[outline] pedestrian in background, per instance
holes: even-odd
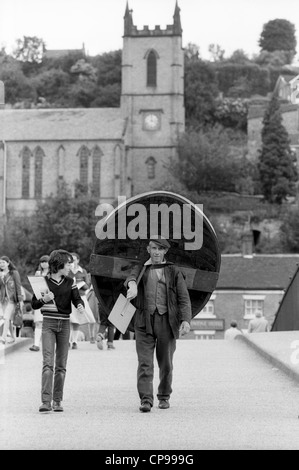
[[[155,350],[159,369],[159,383],[157,396],[160,409],[166,409],[170,406],[169,401],[172,391],[173,365],[173,357],[176,347],[176,339],[181,335],[189,333],[192,314],[189,294],[184,276],[178,267],[166,261],[165,256],[170,246],[169,242],[161,236],[155,236],[150,238],[147,250],[150,257],[141,270],[138,266],[126,280],[124,285],[128,287],[127,297],[130,301],[136,297],[134,322],[137,356],[138,356],[137,387],[141,403],[139,408],[141,412],[150,412],[153,405],[154,353]],[[136,280],[141,277],[138,287]]]
[[[95,343],[95,339],[97,335],[100,323],[99,310],[99,303],[94,290],[92,283],[88,291],[86,291],[86,295],[89,307],[90,307],[94,317],[95,321],[95,323],[88,324],[90,328],[89,335],[90,333],[90,342],[94,344]]]
[[[43,294],[42,298],[38,300],[34,294],[31,302],[33,309],[41,309],[43,317],[42,338],[43,367],[42,370],[42,385],[41,394],[42,404],[39,409],[40,412],[48,412],[52,410],[56,412],[62,412],[63,408],[61,403],[63,399],[63,394],[69,346],[71,305],[73,304],[81,314],[84,312],[84,303],[79,294],[75,279],[68,276],[73,259],[69,252],[60,249],[52,252],[49,259],[49,272],[45,278],[48,288],[47,292]]]
[[[1,313],[0,317],[3,317],[4,322],[2,334],[0,341],[4,344],[6,343],[8,331],[10,332],[10,342],[15,342],[15,330],[13,324],[13,320],[18,303],[22,312],[24,306],[21,282],[19,272],[15,266],[7,256],[1,256],[0,261],[0,305]]]
[[[25,312],[23,314],[23,324],[21,328],[20,335],[21,337],[30,338],[34,338],[34,315],[31,303],[26,303],[24,308]]]
[[[270,330],[269,324],[268,322],[263,316],[261,312],[256,312],[255,317],[257,317],[249,321],[248,328],[248,333],[263,332],[269,332]]]
[[[224,334],[224,339],[229,340],[235,339],[236,336],[241,335],[244,333],[238,328],[237,323],[238,322],[232,321],[230,324],[230,328],[227,329]]]
[[[35,352],[40,350],[40,344],[42,333],[42,328],[43,316],[41,313],[40,309],[36,309],[34,312],[34,321],[35,325],[34,336],[34,344],[29,348],[31,351],[35,351]],[[44,277],[48,274],[49,268],[49,256],[47,255],[42,255],[39,260],[39,264],[35,273],[35,276],[44,276]]]
[[[80,296],[84,300],[85,308],[85,321],[88,325],[90,334],[91,342],[95,343],[94,330],[96,326],[96,321],[90,307],[87,299],[86,294],[90,287],[90,279],[86,269],[80,266],[80,258],[78,254],[73,252],[71,253],[73,260],[71,267],[70,276],[75,278],[79,291]],[[84,324],[80,312],[77,312],[75,307],[73,306],[71,315],[70,319],[71,325],[70,342],[70,346],[73,350],[78,348],[78,339],[80,324]]]

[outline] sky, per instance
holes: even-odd
[[[44,40],[47,49],[80,49],[83,43],[87,54],[94,56],[122,48],[123,21],[127,0],[0,0],[0,47],[4,47],[10,54],[17,39],[26,36],[36,36]],[[177,0],[181,11],[181,19],[183,31],[183,48],[192,43],[199,47],[201,58],[211,59],[208,49],[210,44],[219,44],[225,52],[225,57],[229,57],[236,49],[243,49],[250,58],[259,52],[258,41],[264,24],[273,19],[286,19],[295,25],[298,46],[297,61],[299,54],[299,0]],[[146,25],[153,29],[157,23],[163,29],[169,24],[173,24],[173,16],[176,0],[128,0],[129,8],[133,10],[133,23],[140,30]]]

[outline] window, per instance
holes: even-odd
[[[41,147],[37,147],[35,151],[35,172],[34,179],[35,177],[34,184],[34,194],[35,198],[41,198],[42,196],[42,173],[43,161],[44,153]]]
[[[29,198],[30,194],[30,160],[31,152],[29,148],[28,147],[24,147],[21,153],[22,163],[22,198]]]
[[[101,165],[101,157],[103,154],[101,150],[98,146],[96,146],[93,151],[92,158],[92,188],[93,194],[97,197],[101,196],[100,195],[100,185]]]
[[[150,87],[156,87],[157,85],[157,57],[155,52],[154,51],[150,51],[147,57],[147,86]]]
[[[62,181],[64,177],[65,165],[65,150],[63,146],[61,145],[58,149],[58,164],[59,170],[58,172],[59,176],[59,180]]]
[[[244,319],[249,319],[254,318],[256,313],[259,312],[263,315],[264,311],[264,299],[262,298],[257,298],[251,297],[253,298],[248,298],[248,296],[244,296]]]
[[[213,315],[214,317],[214,301],[211,300],[210,299],[202,310],[201,313],[202,316],[209,316]]]
[[[88,189],[88,165],[89,151],[88,149],[85,145],[80,148],[79,152],[80,164],[80,170],[79,179],[82,190],[87,193]]]
[[[147,171],[148,179],[154,179],[155,177],[155,167],[157,162],[156,161],[154,157],[149,157],[145,162],[147,166]]]

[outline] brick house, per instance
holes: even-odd
[[[221,268],[217,286],[205,308],[194,318],[192,328],[192,337],[207,339],[222,339],[224,335],[224,330],[228,328],[232,320],[236,321],[240,329],[247,330],[249,320],[254,317],[256,311],[261,311],[272,326],[278,308],[291,279],[298,268],[299,260],[299,254],[255,255],[234,254],[236,255],[221,255]]]
[[[168,166],[171,159],[177,156],[177,136],[185,130],[184,93],[184,56],[182,46],[182,32],[179,7],[176,2],[172,24],[163,29],[157,26],[152,31],[146,26],[139,30],[133,23],[132,11],[127,4],[124,19],[121,103],[120,108],[62,109],[6,109],[4,105],[4,93],[0,83],[0,218],[10,213],[18,214],[34,210],[36,201],[56,192],[58,180],[63,180],[73,189],[77,180],[87,188],[92,186],[99,198],[99,202],[112,202],[120,195],[128,197],[159,188],[169,176]]]

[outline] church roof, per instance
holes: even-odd
[[[257,254],[250,258],[238,255],[222,255],[221,260],[221,266],[218,283],[216,289],[223,290],[282,290],[286,289],[299,264],[299,254],[293,254],[290,255],[286,254],[261,255]]]
[[[125,127],[125,121],[122,117],[120,108],[80,108],[66,109],[28,109],[22,110],[8,109],[0,110],[0,140],[11,141],[72,140],[118,140],[122,139]]]

